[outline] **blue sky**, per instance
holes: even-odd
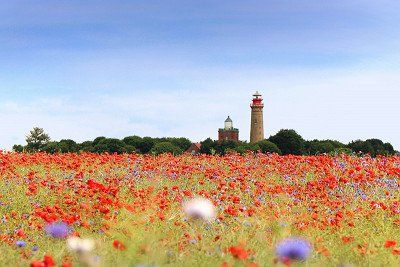
[[[196,142],[208,137],[217,138],[217,128],[222,126],[226,116],[230,115],[243,140],[249,140],[250,107],[251,95],[257,90],[263,94],[265,104],[264,113],[266,137],[282,128],[295,128],[305,139],[330,138],[346,142],[357,139],[378,138],[391,143],[400,150],[400,12],[400,1],[284,1],[40,1],[0,1],[0,148],[9,149],[15,143],[24,143],[24,137],[34,125],[43,127],[53,139],[71,138],[80,141],[93,139],[97,136],[122,137],[135,134],[143,136],[185,136]]]

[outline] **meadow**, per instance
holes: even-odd
[[[132,154],[48,154],[42,153],[30,154],[2,152],[0,156],[0,266],[243,266],[400,266],[400,156],[379,157],[341,155],[333,156],[280,156],[276,154],[230,154],[223,156],[200,155],[196,156],[186,154],[178,156],[167,154],[156,156]],[[183,204],[197,197],[210,200],[215,208],[215,218],[205,220],[191,216],[183,208]],[[282,257],[279,246],[289,238],[298,238],[309,243],[309,248],[301,257],[291,254]]]

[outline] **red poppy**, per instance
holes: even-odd
[[[241,245],[236,245],[238,246],[232,246],[229,248],[229,252],[230,252],[232,256],[241,260],[243,260],[247,259],[250,254],[249,255],[249,251],[245,250]]]
[[[114,240],[113,243],[113,247],[122,251],[126,249],[125,245],[119,241],[118,240]]]
[[[397,242],[394,240],[386,240],[384,247],[387,248],[393,247],[396,246]]]

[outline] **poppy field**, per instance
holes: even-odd
[[[231,154],[219,156],[185,154],[178,156],[167,154],[157,156],[133,154],[30,154],[1,152],[0,157],[0,266],[245,266],[400,266],[400,156],[361,157],[348,155],[326,156],[280,156],[276,154]]]

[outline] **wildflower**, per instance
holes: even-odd
[[[276,247],[276,254],[280,260],[305,260],[309,255],[311,251],[311,244],[306,240],[301,238],[297,238],[293,237],[294,238],[288,238],[280,242]]]
[[[125,245],[119,241],[118,240],[114,240],[113,243],[114,248],[118,249],[122,251],[126,249]]]
[[[94,241],[90,239],[84,239],[77,237],[71,237],[67,239],[67,244],[69,249],[72,251],[79,253],[86,253],[91,251],[94,247]]]
[[[61,266],[62,267],[72,267],[73,266],[72,263],[71,263],[67,261],[65,262],[63,262]]]
[[[31,262],[30,267],[53,267],[55,266],[55,262],[53,258],[49,255],[45,255],[42,261],[38,260]]]
[[[393,247],[396,246],[397,242],[394,240],[386,240],[384,247],[387,248]]]
[[[67,237],[70,232],[70,228],[69,227],[66,223],[62,222],[54,222],[56,223],[52,223],[46,226],[45,230],[47,234],[55,238],[63,238]]]
[[[21,240],[17,240],[19,241],[16,241],[16,245],[19,247],[25,247],[26,246],[26,242]]]
[[[214,220],[216,215],[215,213],[215,209],[213,204],[210,200],[203,198],[195,198],[188,201],[183,204],[183,209],[185,213],[189,218],[194,219],[198,219],[206,221],[212,221]]]
[[[354,237],[352,236],[343,236],[342,239],[342,241],[346,244],[351,242],[354,241]]]
[[[49,255],[45,255],[43,259],[43,263],[44,263],[46,267],[51,267],[55,266],[55,262],[53,258],[51,258],[53,257]]]
[[[37,245],[34,245],[31,250],[35,252],[36,251],[39,249]]]
[[[249,254],[250,254],[249,251],[246,250],[240,245],[236,246],[232,246],[229,248],[229,252],[236,258],[241,259],[239,260],[244,260],[248,258]]]
[[[26,237],[26,235],[23,230],[24,229],[20,229],[16,231],[17,236],[24,238]]]
[[[31,262],[30,267],[43,267],[45,266],[43,262],[41,261],[36,260],[36,261]]]

